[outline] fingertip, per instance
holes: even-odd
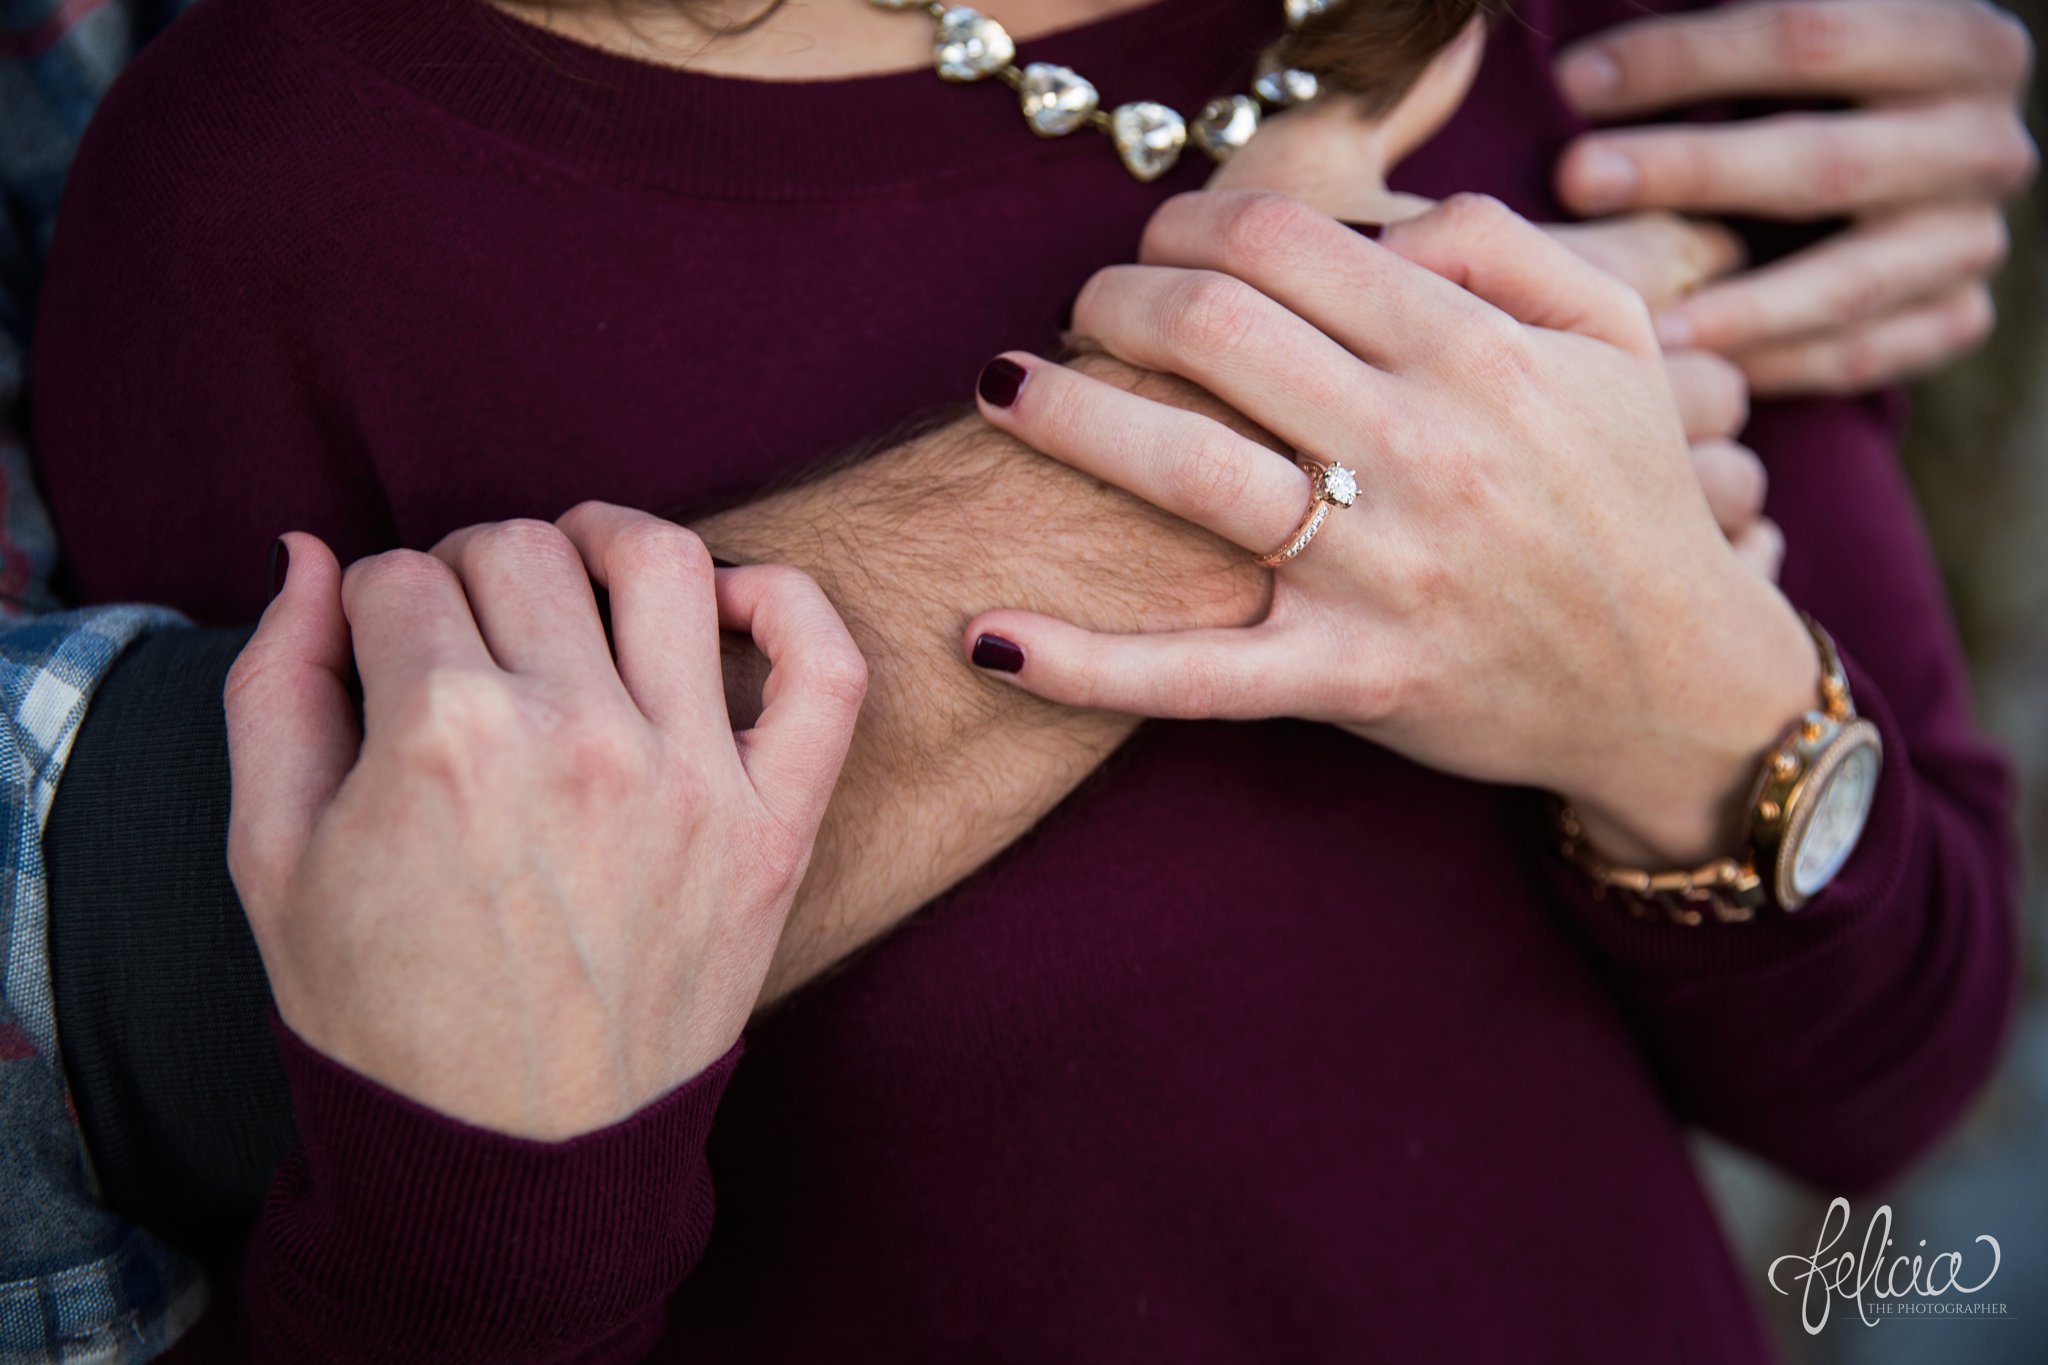
[[[1023,670],[1026,660],[1022,646],[1002,634],[992,631],[981,631],[974,636],[969,652],[970,662],[983,671],[1005,674],[1019,674]]]
[[[1681,352],[1693,349],[1696,344],[1696,326],[1681,304],[1664,310],[1655,316],[1656,337],[1661,347],[1666,351]]]
[[[1631,206],[1640,186],[1641,176],[1635,161],[1610,140],[1594,138],[1576,141],[1560,160],[1556,180],[1560,198],[1572,211],[1590,215],[1615,212]]]
[[[1013,407],[1030,375],[1030,370],[1015,353],[1005,353],[987,361],[977,378],[976,393],[985,410],[1003,412]]]
[[[1596,114],[1610,106],[1622,88],[1623,74],[1620,62],[1611,54],[1594,43],[1569,49],[1556,64],[1556,80],[1568,100],[1581,114]]]

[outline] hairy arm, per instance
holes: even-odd
[[[771,1004],[880,936],[1018,839],[1098,767],[1136,727],[1131,717],[1059,708],[983,677],[960,661],[959,633],[971,616],[996,605],[1029,605],[1109,630],[1248,624],[1264,613],[1271,577],[1235,548],[1124,493],[1037,454],[970,413],[934,431],[813,482],[694,524],[713,552],[731,560],[789,562],[813,574],[844,617],[870,664],[869,693],[849,756],[763,994]],[[1198,388],[1090,355],[1077,362],[1092,372],[1257,432]]]

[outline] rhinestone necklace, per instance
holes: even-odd
[[[1262,57],[1251,95],[1237,94],[1210,101],[1191,123],[1173,109],[1150,100],[1126,103],[1105,114],[1094,85],[1069,67],[1039,62],[1020,68],[1014,64],[1015,43],[999,23],[970,7],[945,5],[937,0],[868,0],[879,8],[905,12],[921,9],[935,21],[934,64],[937,75],[947,82],[970,83],[994,76],[1018,92],[1022,111],[1031,129],[1042,138],[1062,137],[1085,125],[1109,135],[1124,166],[1136,179],[1149,183],[1173,167],[1190,138],[1219,164],[1248,143],[1259,127],[1262,109],[1277,110],[1314,99],[1321,89],[1314,73],[1282,65],[1269,52]],[[1283,0],[1283,11],[1290,30],[1334,8],[1342,0]]]

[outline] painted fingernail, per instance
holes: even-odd
[[[1381,223],[1345,220],[1344,225],[1365,238],[1375,241],[1379,240],[1384,229],[1385,225]]]
[[[288,576],[289,568],[289,547],[280,537],[273,541],[267,556],[267,570],[266,603],[274,601]]]
[[[1610,146],[1588,145],[1577,158],[1573,179],[1581,206],[1596,211],[1621,207],[1627,203],[1637,187],[1639,177],[1635,163],[1628,157]]]
[[[981,634],[976,640],[971,655],[973,665],[986,670],[1014,674],[1019,673],[1024,665],[1024,653],[1018,645],[1002,637],[991,634]]]
[[[982,399],[993,406],[1006,409],[1013,404],[1027,376],[1027,371],[1020,365],[1005,357],[998,357],[985,364],[977,382],[977,391]]]
[[[1559,82],[1573,102],[1580,105],[1596,104],[1615,93],[1620,87],[1622,74],[1618,63],[1607,53],[1597,48],[1585,48],[1572,53],[1561,62],[1558,71]]]
[[[1657,316],[1655,322],[1656,334],[1661,346],[1668,350],[1682,350],[1691,348],[1695,339],[1695,330],[1691,321],[1682,314],[1674,312],[1666,312]]]

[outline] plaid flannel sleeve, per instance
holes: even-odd
[[[0,0],[0,266],[0,858],[0,1211],[0,1365],[123,1365],[158,1355],[204,1312],[207,1288],[197,1266],[101,1206],[61,1071],[47,952],[48,900],[41,839],[59,779],[94,689],[130,642],[180,620],[166,609],[130,605],[60,612],[48,586],[56,555],[55,537],[35,492],[20,425],[33,301],[66,170],[98,99],[136,47],[182,7],[183,0]]]

